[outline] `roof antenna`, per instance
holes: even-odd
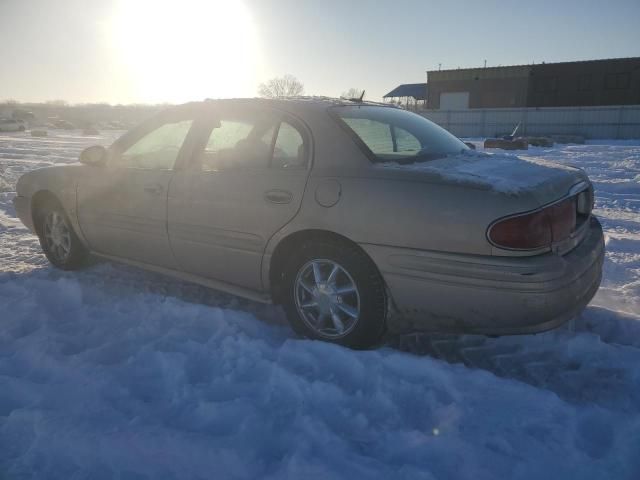
[[[363,102],[363,99],[365,94],[365,90],[363,90],[358,100],[358,102]]]

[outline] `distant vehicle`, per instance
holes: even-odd
[[[0,132],[9,132],[26,131],[26,125],[24,121],[11,118],[7,119],[0,119]]]
[[[99,131],[96,128],[92,127],[87,127],[83,129],[83,135],[99,135]]]
[[[112,121],[107,124],[107,128],[111,129],[122,130],[126,129],[127,128],[126,125],[119,121]]]
[[[57,119],[52,122],[54,128],[70,130],[76,128],[72,123],[66,120],[61,119]]]
[[[460,140],[419,115],[387,105],[327,99],[255,100],[202,101],[168,109],[122,136],[108,149],[95,145],[81,152],[81,165],[51,167],[27,173],[18,180],[15,207],[19,218],[38,235],[44,252],[53,265],[66,270],[80,268],[91,253],[257,300],[282,304],[293,329],[305,336],[357,348],[376,346],[384,334],[417,331],[498,334],[531,333],[553,328],[580,312],[599,288],[604,252],[602,228],[592,213],[593,187],[583,171],[546,162],[473,152]]]

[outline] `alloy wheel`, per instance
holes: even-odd
[[[307,325],[318,334],[327,338],[339,338],[349,333],[356,325],[360,317],[360,296],[356,283],[346,269],[334,261],[326,259],[315,259],[306,263],[298,272],[294,286],[295,290],[295,301],[298,312]]]
[[[65,219],[62,214],[56,211],[50,211],[45,217],[43,227],[43,235],[46,246],[49,252],[61,263],[65,263],[69,257],[71,250],[71,231]]]

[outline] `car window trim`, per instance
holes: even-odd
[[[396,135],[396,126],[393,124],[389,124],[390,132],[392,143],[392,149],[394,153],[398,152],[397,138]]]
[[[309,149],[310,149],[310,140],[305,135],[302,123],[294,117],[288,117],[284,114],[278,125],[278,135],[280,130],[282,123],[286,123],[296,130],[302,139],[304,152],[305,161],[304,165],[286,168],[272,167],[276,170],[282,171],[287,170],[310,170],[311,157]],[[275,152],[275,145],[277,144],[278,136],[277,134],[274,139],[274,142],[271,162],[273,162],[273,155]]]
[[[368,159],[373,164],[382,163],[373,152],[360,137],[344,120],[335,110],[344,106],[342,105],[327,106],[327,111],[329,115],[348,136],[349,136],[359,149]],[[385,107],[388,108],[395,108],[393,107]]]
[[[268,168],[273,170],[273,162],[274,158],[275,148],[282,123],[283,121],[281,116],[277,122],[276,126],[275,126],[271,142],[269,162],[268,163]]]

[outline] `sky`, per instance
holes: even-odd
[[[400,83],[426,82],[426,70],[483,66],[485,59],[488,66],[640,56],[640,0],[527,1],[329,0],[0,0],[0,100],[36,101],[65,100],[72,103],[174,103],[211,98],[256,96],[258,85],[272,77],[292,74],[304,84],[306,94],[336,96],[352,87],[366,90],[367,99],[377,100]]]

